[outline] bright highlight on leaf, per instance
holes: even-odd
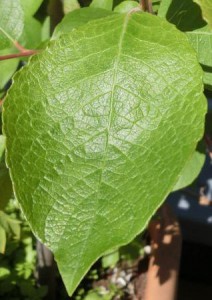
[[[70,295],[93,263],[106,251],[127,243],[146,227],[147,223],[172,189],[195,148],[197,142],[202,136],[206,105],[202,91],[202,72],[197,61],[195,53],[189,44],[185,35],[164,20],[146,13],[113,16],[91,22],[52,42],[46,50],[31,59],[29,65],[16,74],[13,85],[9,92],[3,108],[4,132],[6,136],[7,162],[10,169],[16,196],[35,234],[53,251],[65,284]]]

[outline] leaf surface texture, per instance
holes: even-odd
[[[194,151],[197,141],[202,137],[206,105],[202,91],[202,71],[198,64],[195,53],[182,33],[164,20],[146,13],[128,15],[114,15],[91,22],[52,42],[46,50],[31,59],[29,65],[16,74],[13,85],[4,104],[4,132],[6,136],[7,162],[10,169],[16,195],[35,234],[53,251],[70,296],[93,262],[108,250],[130,242],[137,234],[145,228],[149,220],[176,183],[180,173]]]

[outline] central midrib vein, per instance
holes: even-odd
[[[122,47],[125,33],[126,33],[127,26],[131,15],[127,14],[124,19],[123,27],[121,32],[119,41],[118,46],[118,50],[116,60],[114,64],[114,68],[112,80],[112,87],[110,101],[109,106],[110,104],[110,111],[108,119],[107,135],[105,144],[104,157],[101,168],[101,172],[98,185],[97,192],[96,190],[97,195],[96,199],[96,203],[98,203],[99,196],[101,183],[102,183],[102,178],[104,167],[105,169],[107,155],[108,151],[109,138],[109,134],[111,126],[113,113],[114,103],[114,91],[116,84],[118,68],[120,61]],[[77,271],[83,254],[88,240],[91,235],[96,218],[96,214],[94,214],[92,220],[90,224],[90,228],[87,233],[87,236],[83,244],[84,244],[82,248],[81,246],[81,251],[78,258],[78,262],[76,266],[75,265],[75,270],[72,276],[72,283],[74,280],[74,278]],[[86,269],[85,272],[87,271]]]

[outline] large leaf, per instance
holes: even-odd
[[[100,8],[108,10],[112,10],[113,4],[113,0],[93,0],[91,4],[90,3],[90,7],[96,8]]]
[[[3,49],[9,47],[13,41],[18,39],[20,36],[23,30],[24,24],[24,15],[20,1],[21,0],[1,0],[0,3],[0,49]]]
[[[203,132],[206,104],[202,91],[202,73],[193,50],[184,35],[164,20],[149,14],[142,14],[114,15],[91,22],[52,42],[46,50],[31,59],[30,63],[16,74],[13,85],[9,92],[3,108],[4,132],[6,136],[7,162],[10,169],[16,196],[35,234],[53,251],[68,291],[71,295],[81,279],[96,259],[108,250],[127,243],[146,227],[148,221],[172,189],[187,162]]]
[[[212,29],[212,1],[210,0],[195,0],[193,1],[200,5],[201,9],[202,9],[202,13],[203,17],[207,22],[210,26]]]
[[[207,89],[212,89],[212,35],[212,31],[202,18],[201,13],[200,7],[195,3],[191,0],[163,0],[159,9],[158,15],[166,18],[170,22],[176,25],[180,30],[185,31],[193,48],[194,48],[197,53],[199,61],[202,65],[204,72],[204,82]]]
[[[73,11],[66,15],[62,20],[56,27],[53,33],[52,38],[53,39],[57,38],[62,34],[71,32],[72,30],[89,22],[89,21],[105,17],[113,13],[105,9],[88,7],[89,8],[84,8],[76,10]]]

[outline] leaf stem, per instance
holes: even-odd
[[[0,108],[2,106],[4,99],[5,98],[1,99],[0,100]]]
[[[140,0],[140,4],[142,8],[142,10],[150,13],[153,14],[152,1],[150,0]]]
[[[0,61],[10,59],[22,57],[25,57],[30,56],[39,52],[36,50],[29,50],[22,48],[25,49],[19,52],[20,53],[15,53],[6,55],[0,56]]]
[[[14,41],[13,44],[17,50],[18,49],[20,52],[24,52],[28,50],[29,49],[24,48],[23,46],[18,43],[18,41]]]

